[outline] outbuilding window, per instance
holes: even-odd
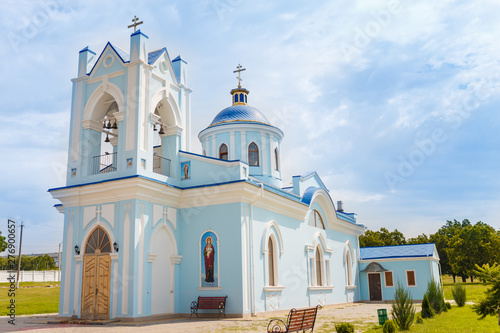
[[[407,286],[416,286],[415,270],[411,270],[410,271],[406,271],[407,281]]]
[[[385,273],[384,271],[385,282],[385,286],[388,287],[392,287],[394,286],[393,277],[393,272],[391,271],[386,271]]]

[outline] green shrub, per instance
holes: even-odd
[[[466,301],[466,288],[461,284],[454,284],[452,288],[452,294],[453,298],[458,306],[461,307],[463,307],[465,305]]]
[[[415,308],[413,305],[413,300],[411,295],[409,291],[404,288],[399,281],[398,281],[394,296],[395,296],[395,301],[392,306],[391,314],[394,321],[397,326],[402,330],[409,330],[409,329],[413,322],[415,314]]]
[[[422,313],[417,313],[416,316],[416,323],[419,324],[423,324],[424,320],[423,322],[423,318],[421,314]]]
[[[424,318],[430,318],[434,317],[435,313],[435,312],[430,303],[428,299],[427,292],[424,296],[422,303],[421,317]]]
[[[433,280],[431,280],[428,284],[426,294],[430,304],[436,314],[440,314],[441,312],[445,311],[445,307],[443,293],[439,284]]]
[[[335,324],[335,328],[337,333],[354,333],[354,325],[350,323],[338,323],[340,324]]]
[[[386,320],[383,326],[383,333],[395,333],[396,331],[396,326],[392,320]]]
[[[446,312],[451,309],[451,304],[448,302],[446,302],[445,305],[445,312]]]

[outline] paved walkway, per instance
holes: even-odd
[[[29,316],[16,316],[16,326],[8,324],[9,317],[0,317],[0,332],[28,331],[33,332],[122,332],[204,332],[208,333],[225,332],[265,332],[270,317],[286,318],[287,312],[282,312],[249,318],[213,319],[177,319],[136,323],[122,322],[109,323],[105,325],[46,324],[56,319],[56,314]],[[358,332],[378,324],[377,309],[384,308],[390,312],[391,304],[367,304],[358,303],[354,304],[344,304],[329,306],[319,311],[314,332],[333,332],[333,323],[342,322],[354,322]]]

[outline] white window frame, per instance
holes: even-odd
[[[405,271],[406,283],[407,287],[413,287],[411,288],[417,287],[416,272],[415,270],[407,270]],[[413,275],[415,284],[413,285],[409,285],[408,276],[408,272],[413,272]]]
[[[389,288],[394,288],[394,275],[393,271],[384,271],[384,287]],[[387,285],[386,273],[390,273],[392,277],[392,284],[391,286]]]

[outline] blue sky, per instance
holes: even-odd
[[[46,189],[64,186],[71,98],[71,79],[76,77],[78,51],[87,46],[99,54],[109,40],[127,51],[131,30],[127,28],[135,14],[144,22],[140,29],[150,37],[150,50],[166,46],[172,59],[180,54],[189,64],[188,85],[192,88],[193,152],[202,152],[196,134],[207,126],[219,111],[230,104],[229,92],[237,83],[233,70],[240,62],[245,68],[243,86],[250,90],[249,104],[261,110],[272,123],[283,130],[282,161],[285,184],[294,176],[314,169],[322,177],[334,201],[343,200],[345,211],[358,213],[359,222],[374,230],[383,227],[400,230],[408,237],[434,232],[448,220],[469,218],[473,223],[480,220],[498,229],[500,225],[499,139],[500,117],[500,22],[497,17],[500,7],[497,1],[421,1],[415,2],[367,0],[361,1],[291,1],[281,2],[238,0],[172,1],[113,1],[26,0],[1,2],[0,125],[1,186],[0,201],[0,230],[5,236],[8,217],[25,222],[23,253],[55,251],[62,240],[63,216],[52,207],[55,203]]]

